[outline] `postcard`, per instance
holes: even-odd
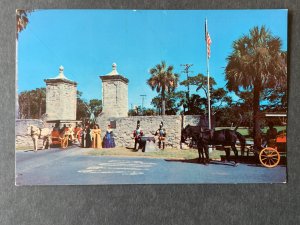
[[[16,13],[16,118],[15,149],[16,159],[15,182],[16,186],[33,185],[81,185],[138,184],[285,183],[287,179],[287,137],[286,131],[287,123],[288,97],[287,49],[288,43],[287,17],[288,11],[284,9],[268,10],[56,10],[32,10],[18,9]]]

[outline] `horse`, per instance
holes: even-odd
[[[33,141],[34,149],[35,152],[37,152],[37,143],[38,139],[43,139],[43,145],[42,149],[45,149],[45,147],[50,148],[51,130],[48,128],[38,128],[38,127],[34,125],[31,125],[27,127],[27,134],[30,135]]]
[[[206,161],[209,162],[209,156],[208,145],[221,145],[223,150],[225,150],[226,156],[226,160],[229,161],[230,153],[230,149],[224,146],[230,146],[233,151],[235,155],[235,165],[237,164],[237,160],[238,154],[236,147],[235,146],[238,139],[241,145],[241,151],[243,155],[245,147],[245,139],[240,133],[236,131],[237,127],[233,130],[228,129],[216,130],[218,131],[210,130],[205,130],[201,127],[197,126],[192,126],[188,125],[182,130],[181,141],[185,143],[186,139],[190,138],[194,139],[197,143],[198,152],[199,156],[199,163],[203,159],[204,164],[206,164],[204,156],[204,152],[206,157]]]

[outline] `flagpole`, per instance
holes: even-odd
[[[206,55],[207,71],[207,76],[208,82],[207,80],[208,88],[207,94],[208,102],[208,128],[211,129],[211,111],[210,94],[210,82],[209,65],[209,61],[207,45],[207,38],[208,32],[207,19],[205,19],[205,32],[206,48]]]

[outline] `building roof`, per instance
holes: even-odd
[[[105,75],[101,76],[100,77],[101,80],[104,81],[112,80],[117,81],[121,81],[127,84],[130,81],[122,75],[118,73],[117,69],[117,65],[118,64],[114,63],[112,65],[112,71],[109,73]]]
[[[59,73],[56,77],[43,80],[47,83],[57,83],[62,81],[68,83],[76,85],[78,84],[76,82],[69,79],[64,75],[64,68],[65,67],[61,66],[59,68]]]
[[[112,65],[112,71],[109,73],[105,75],[119,75],[118,71],[117,70],[117,65],[118,64],[114,63]]]

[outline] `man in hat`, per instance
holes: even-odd
[[[158,142],[159,148],[161,148],[161,144],[162,144],[162,148],[164,151],[165,147],[166,131],[163,127],[163,122],[161,122],[159,126],[159,129],[155,132],[155,136],[159,135],[158,136]]]
[[[140,121],[137,121],[137,126],[133,133],[133,135],[135,142],[134,146],[134,150],[137,150],[137,144],[140,143],[141,139],[142,136],[144,135],[143,132],[140,127]]]

